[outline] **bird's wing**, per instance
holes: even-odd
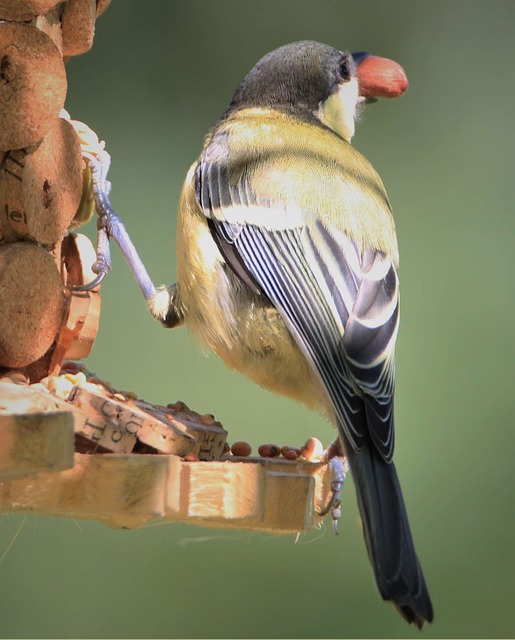
[[[195,189],[199,206],[206,217],[219,248],[234,271],[253,289],[265,294],[278,310],[294,338],[323,383],[337,418],[350,445],[358,452],[372,439],[384,460],[390,460],[393,452],[394,345],[399,316],[398,280],[393,261],[382,251],[370,248],[361,249],[341,230],[326,227],[317,213],[306,209],[302,200],[297,199],[285,175],[283,198],[280,189],[274,193],[274,200],[263,201],[255,192],[252,173],[240,167],[235,172],[218,153],[216,158],[204,156],[199,163],[195,175]],[[316,189],[327,189],[328,168],[323,186],[315,181],[311,186],[313,201],[317,201]],[[264,164],[271,177],[274,172],[273,157]],[[295,171],[295,163],[289,162],[288,172]],[[319,201],[323,203],[325,194],[321,190]]]

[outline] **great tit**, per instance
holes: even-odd
[[[355,483],[367,549],[381,597],[392,601],[406,620],[419,626],[433,619],[433,609],[413,542],[401,489],[392,457],[394,448],[394,348],[399,321],[398,249],[390,204],[381,179],[369,162],[350,145],[361,106],[375,98],[399,96],[407,87],[406,75],[397,63],[362,52],[351,54],[314,41],[301,41],[281,47],[265,55],[240,83],[226,112],[208,134],[201,154],[188,172],[180,199],[177,245],[178,283],[151,296],[150,311],[168,327],[185,323],[203,345],[207,345],[227,364],[267,389],[292,398],[324,413],[336,425]]]

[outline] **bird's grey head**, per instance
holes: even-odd
[[[283,46],[265,55],[244,78],[235,93],[229,107],[229,113],[237,109],[248,107],[274,108],[287,111],[306,119],[317,119],[349,141],[354,132],[354,120],[359,99],[356,72],[357,65],[350,53],[313,41],[301,41]]]

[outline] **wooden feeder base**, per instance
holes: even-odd
[[[322,461],[292,460],[281,458],[245,457],[223,454],[226,432],[212,416],[200,416],[180,402],[163,407],[149,404],[86,379],[83,373],[48,378],[46,383],[27,385],[22,373],[0,379],[0,512],[22,512],[101,521],[113,528],[135,528],[152,521],[181,521],[208,527],[248,529],[277,533],[293,533],[318,527],[322,519],[318,514],[329,501],[331,476],[327,465]],[[106,435],[101,446],[96,433],[99,429]],[[183,457],[172,452],[176,450],[190,451]],[[114,446],[119,447],[117,453],[104,453]],[[62,396],[51,394],[49,387]],[[157,446],[164,447],[165,454]]]

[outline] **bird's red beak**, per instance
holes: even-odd
[[[397,63],[392,60],[386,58],[375,56],[362,52],[358,52],[352,55],[357,64],[357,72],[359,87],[359,95],[366,98],[393,98],[398,97],[404,93],[408,87],[408,82],[406,74],[403,68]]]

